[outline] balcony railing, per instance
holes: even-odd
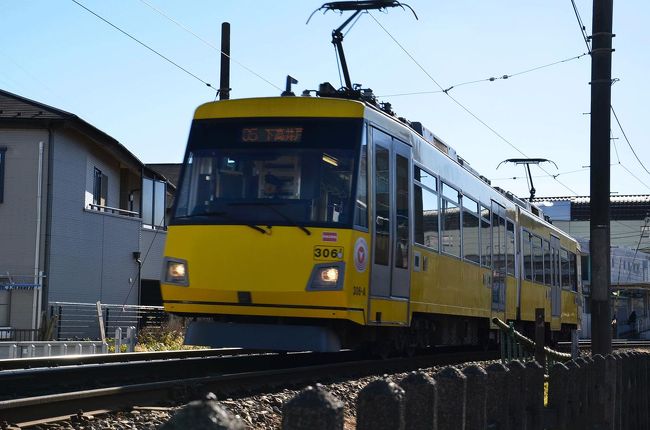
[[[94,211],[103,212],[125,216],[130,217],[139,217],[139,213],[134,211],[106,206],[94,204],[89,204],[89,209]]]

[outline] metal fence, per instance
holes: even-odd
[[[4,341],[27,342],[32,341],[36,341],[40,340],[39,330],[35,329],[16,329],[8,327],[2,327],[0,330],[0,342]]]
[[[54,323],[52,334],[53,340],[72,340],[87,339],[92,340],[101,339],[97,304],[85,303],[57,302],[51,302],[49,308],[49,317]],[[111,337],[118,327],[126,332],[128,327],[133,326],[140,330],[144,328],[159,328],[168,321],[168,316],[164,311],[163,307],[127,305],[101,304],[101,314],[105,332],[107,337]]]

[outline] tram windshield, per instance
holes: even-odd
[[[300,119],[292,121],[291,120],[196,120],[192,129],[176,203],[174,224],[223,224],[320,226],[347,225],[352,223],[355,173],[361,139],[361,120]]]

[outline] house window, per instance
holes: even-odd
[[[106,206],[107,198],[108,177],[100,171],[98,168],[94,168],[93,193],[93,204],[100,206]]]
[[[4,175],[6,160],[6,148],[4,147],[0,147],[0,203],[4,202],[3,201],[4,191]]]
[[[148,178],[143,178],[142,191],[142,211],[141,215],[143,224],[156,227],[162,227],[166,226],[165,217],[166,183],[163,181],[159,181]]]

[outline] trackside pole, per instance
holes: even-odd
[[[227,22],[223,22],[221,30],[221,52],[220,59],[221,57],[220,76],[219,99],[222,100],[228,100],[230,97],[230,24]]]
[[[590,158],[590,246],[592,279],[591,286],[592,314],[592,353],[606,355],[612,352],[611,339],[612,334],[611,325],[609,293],[610,273],[610,131],[612,44],[612,26],[613,0],[593,0],[592,49],[591,97]]]
[[[544,308],[535,308],[535,359],[544,369],[546,365],[546,357],[544,349],[545,343],[545,312]]]

